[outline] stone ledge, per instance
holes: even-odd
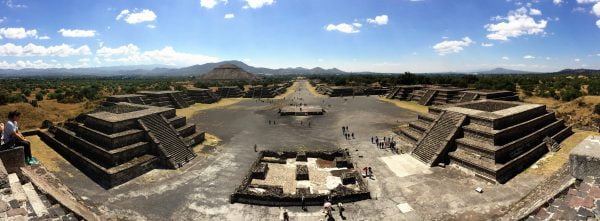
[[[582,180],[586,177],[591,176],[596,177],[600,177],[600,136],[589,136],[576,146],[571,152],[569,156],[569,163],[571,175],[577,179]]]

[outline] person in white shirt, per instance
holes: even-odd
[[[4,126],[3,137],[4,141],[3,148],[12,148],[22,146],[24,147],[25,160],[27,164],[36,164],[38,163],[36,159],[32,157],[31,150],[31,145],[20,132],[18,126],[18,122],[20,118],[21,113],[17,111],[13,111],[8,113],[8,120]]]
[[[1,123],[0,121],[0,146],[4,144],[3,132],[4,130],[4,123]]]

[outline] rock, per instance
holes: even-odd
[[[22,216],[27,216],[28,213],[26,209],[22,208],[18,208],[16,209],[12,209],[7,212],[7,216],[9,217],[21,215]]]
[[[0,212],[5,212],[9,210],[10,209],[11,209],[10,205],[7,202],[0,200]]]
[[[570,171],[572,176],[578,179],[582,180],[589,176],[600,177],[600,136],[589,136],[576,146],[571,152],[569,156],[569,165]]]

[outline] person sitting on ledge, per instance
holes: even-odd
[[[0,121],[0,148],[4,143],[4,139],[3,135],[4,127],[4,123],[1,123]]]
[[[4,128],[3,135],[4,143],[2,146],[3,150],[17,147],[22,146],[24,147],[25,161],[29,165],[38,163],[37,159],[33,158],[31,152],[31,146],[30,142],[26,140],[19,130],[18,126],[18,122],[20,118],[21,113],[15,110],[16,111],[9,112],[7,121]]]

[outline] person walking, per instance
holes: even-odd
[[[351,133],[352,139],[355,139],[354,133],[353,132]]]
[[[343,219],[344,219],[343,212],[344,209],[342,203],[340,202],[336,205],[338,206],[339,216]]]
[[[287,209],[285,209],[283,213],[283,221],[289,221],[289,215]]]
[[[254,151],[257,152],[257,144],[255,144],[254,147]]]
[[[372,145],[374,142],[374,137],[372,135],[371,140]]]

